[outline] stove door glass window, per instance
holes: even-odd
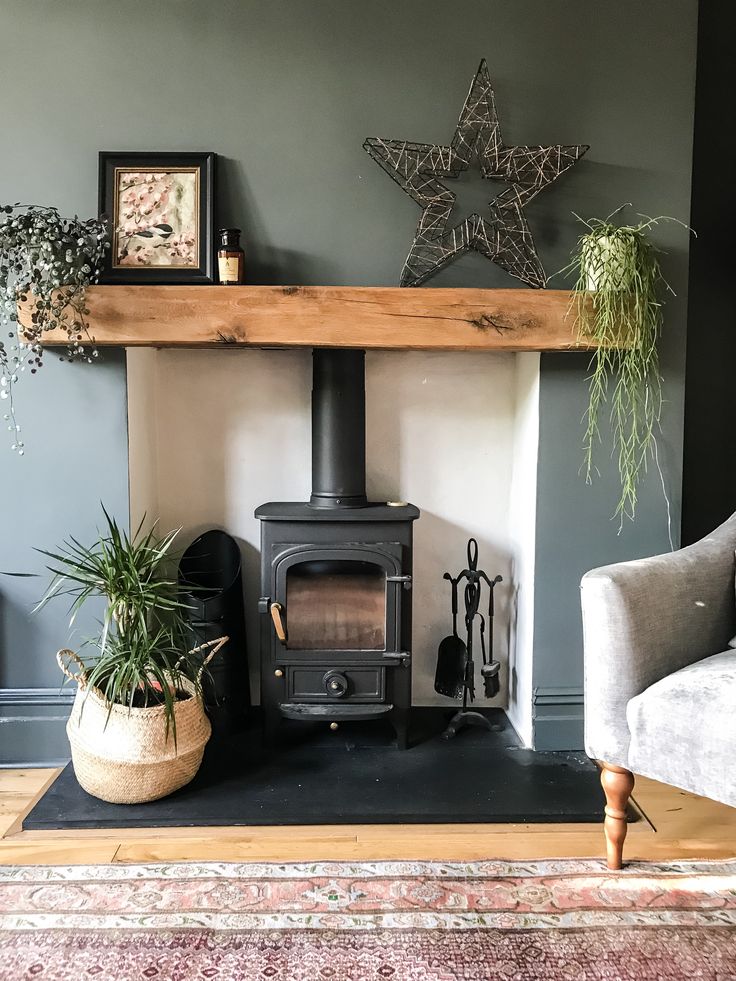
[[[286,577],[286,607],[288,630],[287,647],[292,650],[381,651],[386,650],[386,570],[374,563],[356,560],[314,560],[295,563],[288,569]]]

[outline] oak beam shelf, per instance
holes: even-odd
[[[577,342],[573,315],[569,314],[570,292],[558,290],[300,286],[130,286],[108,285],[88,289],[89,331],[98,346],[209,347],[245,346],[266,348],[319,347],[452,351],[548,351],[585,350],[590,348]],[[65,344],[67,339],[61,331],[44,334],[44,345]],[[29,302],[20,308],[20,325],[30,323],[31,306]]]

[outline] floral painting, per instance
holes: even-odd
[[[99,212],[106,222],[111,248],[107,250],[100,281],[105,283],[167,285],[215,284],[214,257],[216,153],[212,152],[171,151],[99,151]]]
[[[198,223],[199,204],[198,169],[154,169],[138,171],[115,168],[115,201],[113,265],[117,267],[169,267],[198,268],[199,262]]]

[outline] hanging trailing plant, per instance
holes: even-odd
[[[584,455],[583,470],[589,483],[597,469],[594,462],[595,447],[601,441],[600,426],[603,406],[609,403],[612,435],[612,455],[617,462],[621,491],[615,513],[621,529],[624,520],[635,518],[639,483],[651,457],[656,455],[656,435],[660,422],[663,402],[657,343],[661,332],[663,316],[661,294],[663,290],[673,291],[662,275],[657,250],[647,233],[661,221],[678,219],[640,217],[637,224],[618,224],[615,219],[626,205],[604,219],[579,219],[588,230],[578,238],[571,263],[563,270],[576,276],[572,300],[580,342],[596,344],[590,364],[588,407],[585,414]]]
[[[22,455],[24,451],[15,412],[14,389],[21,375],[28,372],[34,374],[42,367],[44,351],[43,338],[45,332],[60,329],[67,335],[68,346],[63,360],[81,360],[90,362],[98,356],[87,327],[86,288],[98,280],[104,254],[108,245],[106,223],[100,219],[63,218],[55,207],[16,204],[0,206],[0,398],[5,404],[3,418],[12,436],[12,448]],[[18,321],[18,304],[31,301],[33,305],[29,321],[21,327]]]

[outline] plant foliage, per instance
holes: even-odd
[[[55,552],[38,550],[51,561],[47,567],[53,578],[36,610],[60,596],[70,597],[71,624],[81,608],[91,597],[104,597],[106,604],[100,635],[93,641],[97,651],[90,662],[85,661],[87,685],[98,689],[109,702],[131,707],[164,704],[167,723],[175,729],[174,705],[177,698],[184,697],[184,678],[198,691],[201,661],[194,652],[188,653],[185,605],[178,599],[176,578],[166,572],[178,529],[159,538],[153,529],[143,533],[143,521],[133,536],[129,536],[103,507],[106,529],[92,546],[85,546],[72,536]]]
[[[657,344],[661,332],[663,316],[660,295],[663,288],[672,290],[662,276],[657,251],[647,233],[661,221],[674,219],[641,217],[640,221],[632,226],[613,221],[620,209],[606,219],[581,220],[587,229],[579,238],[571,262],[565,271],[576,275],[572,300],[580,341],[595,341],[596,347],[590,363],[588,408],[585,415],[584,458],[583,468],[588,482],[593,480],[595,447],[601,441],[600,424],[604,405],[610,405],[610,421],[612,433],[612,455],[617,463],[620,480],[620,497],[614,514],[621,528],[625,519],[635,519],[639,482],[656,450],[656,436],[662,412],[662,393]]]
[[[67,335],[68,345],[65,359],[91,362],[98,355],[87,327],[85,297],[87,287],[97,281],[108,242],[105,221],[95,219],[63,218],[55,207],[16,204],[0,206],[0,396],[7,406],[3,417],[12,436],[12,448],[23,456],[24,448],[16,418],[13,395],[20,376],[27,371],[34,375],[43,365],[43,337],[45,332],[60,329]],[[17,314],[18,302],[33,302],[30,323],[20,329]]]

